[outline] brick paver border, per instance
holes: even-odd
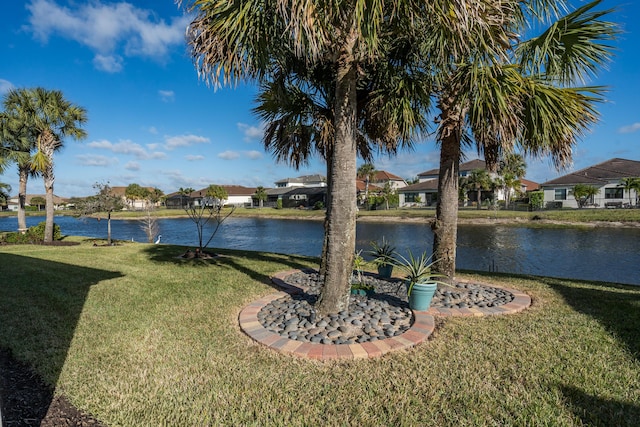
[[[509,303],[501,306],[490,308],[471,308],[451,309],[432,307],[427,311],[413,311],[414,321],[411,327],[401,335],[376,341],[358,344],[325,344],[304,342],[289,339],[267,329],[259,321],[257,315],[264,306],[277,299],[293,293],[304,292],[299,288],[288,284],[282,279],[300,270],[290,270],[278,273],[272,277],[272,282],[284,290],[268,295],[253,302],[244,308],[239,315],[239,324],[244,333],[259,343],[277,351],[299,357],[321,360],[347,359],[351,360],[378,357],[393,351],[410,348],[425,341],[431,334],[435,328],[435,321],[434,316],[475,316],[498,315],[520,312],[530,306],[531,298],[523,292],[507,288],[501,288],[513,293],[514,299]],[[483,286],[498,287],[482,283]]]

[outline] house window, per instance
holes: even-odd
[[[555,189],[555,196],[554,200],[566,200],[567,189]]]
[[[622,199],[623,197],[623,188],[605,188],[605,199]]]
[[[419,197],[419,193],[405,193],[405,203],[415,203],[417,198]]]

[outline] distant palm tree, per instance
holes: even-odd
[[[35,141],[34,153],[29,160],[32,172],[41,174],[44,180],[46,205],[46,217],[44,237],[44,242],[51,242],[53,238],[53,219],[54,213],[53,188],[55,179],[53,158],[55,152],[62,148],[64,138],[69,136],[76,139],[86,138],[86,133],[81,127],[87,120],[86,111],[82,108],[66,101],[60,91],[36,88],[34,89],[18,89],[11,91],[7,97],[12,112],[11,117],[19,122],[14,122],[14,129],[20,128],[19,134],[27,141],[31,143]]]
[[[258,186],[254,195],[259,202],[259,206],[260,210],[263,206],[263,202],[268,199],[267,198],[267,194],[263,186]]]
[[[520,182],[519,178],[523,178],[526,173],[526,163],[523,156],[518,153],[505,153],[499,163],[498,172],[501,187],[503,188],[505,197],[505,207],[509,207],[511,196],[511,191],[516,187],[520,186]]]
[[[11,186],[8,184],[0,182],[0,204],[5,205],[6,205],[10,197],[9,193],[11,192]]]
[[[369,185],[370,181],[374,178],[377,172],[373,164],[367,162],[360,166],[357,171],[357,177],[365,181],[365,202],[367,205],[369,204],[368,199],[368,195]]]
[[[465,180],[465,185],[468,190],[476,191],[476,197],[477,209],[481,209],[481,195],[483,190],[487,190],[491,189],[492,180],[489,174],[486,169],[479,168],[471,171]]]
[[[623,187],[628,193],[630,205],[632,205],[631,190],[634,190],[636,194],[636,201],[635,205],[637,206],[638,195],[640,192],[640,177],[626,177],[621,180],[621,184]]]

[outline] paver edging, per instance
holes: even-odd
[[[434,316],[478,316],[507,314],[520,312],[531,305],[531,299],[529,295],[517,290],[482,283],[459,280],[464,283],[476,283],[491,287],[503,289],[513,293],[514,299],[510,302],[495,308],[451,309],[432,307],[427,311],[413,311],[414,320],[410,328],[402,334],[381,340],[355,344],[326,344],[305,342],[289,339],[267,329],[261,324],[257,316],[261,308],[273,301],[289,294],[303,292],[304,289],[288,284],[284,280],[287,276],[301,270],[295,269],[277,273],[272,278],[273,283],[283,290],[258,299],[244,308],[240,313],[238,318],[240,326],[244,333],[259,343],[279,352],[299,357],[321,360],[348,360],[379,357],[393,351],[412,347],[425,341],[433,332],[435,328],[435,321]]]

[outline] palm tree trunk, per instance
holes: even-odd
[[[45,207],[46,215],[44,237],[44,241],[45,243],[53,241],[54,222],[54,210],[53,187],[54,180],[53,169],[52,167],[48,167],[46,171],[43,174],[45,189],[45,200],[46,202]]]
[[[46,215],[44,235],[44,242],[48,243],[53,241],[54,223],[54,203],[53,196],[55,175],[54,174],[54,164],[53,159],[56,141],[51,133],[47,131],[43,134],[41,142],[41,149],[47,159],[47,164],[42,173],[45,189],[45,207]]]
[[[329,181],[329,213],[326,232],[327,240],[324,284],[316,308],[318,314],[322,316],[331,313],[335,313],[348,309],[350,290],[350,279],[353,267],[353,258],[355,250],[356,215],[356,188],[355,181],[357,173],[356,162],[356,128],[357,124],[356,87],[356,70],[351,61],[351,50],[355,40],[355,36],[343,51],[344,61],[339,61],[336,89],[335,113],[336,135],[334,141],[333,154],[328,161],[331,162],[331,173]]]
[[[461,134],[464,115],[461,107],[455,105],[455,97],[442,96],[439,101],[442,122],[440,163],[438,189],[438,200],[436,210],[436,216],[432,226],[434,236],[433,245],[434,257],[437,261],[435,267],[438,272],[445,275],[452,281],[455,275],[456,257],[458,206],[459,167],[461,154]]]
[[[19,182],[18,205],[18,211],[17,215],[18,219],[18,233],[25,233],[27,229],[26,222],[26,211],[25,207],[26,203],[27,183],[29,171],[29,165],[24,167],[19,167]]]
[[[480,210],[481,208],[481,188],[478,188],[477,191],[477,201],[476,199],[477,205],[477,210]]]

